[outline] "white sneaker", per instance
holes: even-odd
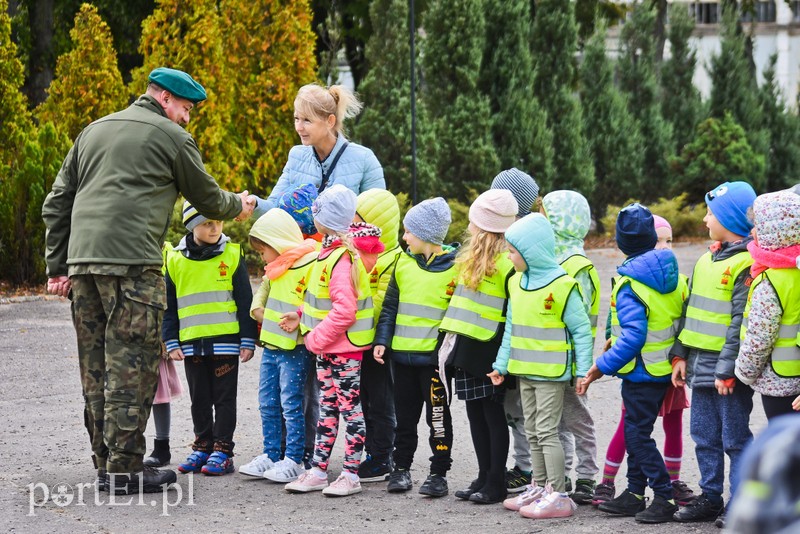
[[[322,491],[323,495],[330,496],[348,496],[361,492],[362,488],[358,479],[354,481],[346,474],[342,473],[336,480]]]
[[[263,477],[265,472],[273,467],[274,463],[266,453],[253,458],[250,462],[239,467],[239,473],[249,476],[256,477]]]
[[[284,458],[284,459],[274,463],[271,468],[265,471],[263,477],[271,481],[281,483],[288,483],[297,480],[299,476],[305,472],[303,464],[297,463],[289,458]]]
[[[311,470],[307,470],[299,476],[296,480],[285,485],[284,489],[291,493],[305,493],[315,491],[325,490],[328,486],[327,477],[322,477],[318,476]]]

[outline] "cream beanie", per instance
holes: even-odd
[[[291,215],[282,209],[278,208],[272,208],[257,220],[253,225],[250,231],[250,235],[262,241],[276,250],[279,254],[283,254],[287,250],[294,248],[303,243],[304,239],[301,231],[297,223]]]
[[[469,221],[482,230],[493,233],[504,233],[507,228],[515,222],[518,211],[518,204],[511,191],[504,189],[490,189],[479,196],[471,205],[469,211]]]

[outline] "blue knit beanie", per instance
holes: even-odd
[[[406,230],[416,237],[424,241],[437,245],[442,245],[447,233],[451,220],[451,214],[450,209],[446,201],[441,197],[425,200],[414,206],[407,212],[403,220],[403,224]]]
[[[652,214],[648,208],[638,203],[632,203],[620,211],[616,221],[616,241],[619,248],[626,256],[630,257],[639,255],[654,249],[658,239]]]
[[[725,182],[706,194],[705,201],[714,216],[726,230],[743,237],[749,235],[753,227],[753,223],[749,219],[747,214],[749,209],[753,204],[757,196],[751,185],[743,181]]]

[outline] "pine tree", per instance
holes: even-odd
[[[436,141],[436,175],[444,186],[442,191],[465,202],[470,198],[470,189],[483,190],[499,170],[499,162],[491,138],[491,122],[488,98],[478,90],[481,58],[485,41],[485,23],[480,0],[431,0],[424,21],[427,35],[422,45],[423,72],[426,90],[423,99]]]
[[[769,148],[769,134],[763,128],[764,120],[759,100],[756,77],[748,57],[746,39],[739,24],[739,8],[734,2],[728,2],[723,7],[723,15],[720,54],[712,58],[710,73],[712,84],[709,102],[710,116],[720,119],[729,111],[733,118],[745,131],[750,145],[756,153],[766,155]],[[763,191],[765,184],[756,182],[752,184],[757,191]]]
[[[644,143],[644,153],[643,170],[640,183],[642,201],[652,201],[667,191],[669,171],[668,162],[673,153],[672,128],[662,115],[659,98],[653,35],[656,14],[651,5],[637,4],[627,22],[623,25],[620,36],[621,49],[619,63],[619,72],[620,86],[628,96],[630,108],[636,119],[639,132]]]
[[[225,83],[230,91],[234,115],[229,122],[226,143],[236,144],[242,150],[242,159],[232,167],[239,187],[253,188],[260,193],[268,193],[280,175],[291,147],[298,142],[293,125],[293,104],[299,87],[315,80],[314,34],[311,28],[311,14],[307,0],[285,0],[278,2],[263,0],[225,0],[222,4],[227,79]]]
[[[629,110],[628,100],[614,85],[614,68],[606,53],[605,40],[607,31],[605,25],[598,24],[596,32],[586,44],[580,72],[581,78],[581,98],[583,109],[585,135],[593,158],[596,186],[591,204],[598,223],[608,204],[620,204],[631,196],[642,172],[643,144],[636,127],[636,122]]]
[[[56,77],[50,86],[47,100],[37,109],[39,120],[52,122],[71,139],[75,138],[83,128],[93,121],[123,108],[128,97],[117,65],[117,56],[113,46],[111,31],[98,13],[97,8],[89,4],[83,4],[75,17],[75,24],[70,33],[73,46],[72,50],[58,58],[56,66]]]
[[[578,190],[589,198],[594,188],[593,168],[588,146],[583,134],[581,105],[574,93],[577,81],[574,55],[577,49],[577,33],[574,12],[574,3],[561,0],[541,0],[536,5],[536,14],[534,22],[531,48],[535,63],[534,68],[533,91],[546,112],[547,124],[553,135],[553,173],[559,188]],[[552,183],[543,183],[546,189]]]
[[[364,109],[354,130],[354,139],[372,149],[382,165],[388,189],[396,193],[404,192],[411,196],[412,186],[410,64],[410,48],[408,36],[408,2],[404,0],[375,0],[370,7],[373,32],[366,47],[367,72],[361,83],[359,92],[365,104]],[[418,198],[423,199],[438,193],[439,188],[428,157],[433,140],[423,128],[428,125],[422,106],[417,105],[417,188]]]
[[[728,111],[722,119],[710,118],[704,121],[698,126],[696,138],[686,146],[680,155],[671,159],[671,163],[678,190],[689,193],[689,198],[702,198],[706,192],[726,181],[747,181],[757,190],[762,190],[756,185],[764,182],[765,158],[750,146],[743,128],[736,121]]]
[[[797,183],[800,178],[800,120],[796,114],[788,110],[780,88],[776,81],[775,65],[777,60],[777,55],[772,55],[768,65],[764,72],[764,82],[760,90],[760,96],[764,122],[764,126],[769,136],[769,148],[766,159],[766,172],[765,191],[773,191],[789,187]]]
[[[672,125],[674,146],[678,154],[685,144],[694,139],[697,124],[702,120],[705,112],[699,91],[692,82],[697,63],[696,51],[691,48],[689,40],[694,28],[694,21],[689,15],[686,5],[673,5],[670,11],[670,24],[668,37],[671,48],[671,57],[662,65],[662,112],[665,119]]]
[[[192,113],[192,119],[187,128],[193,135],[199,147],[208,170],[223,188],[239,189],[244,186],[234,170],[245,165],[242,150],[228,139],[228,127],[234,119],[232,113],[232,94],[224,51],[221,22],[216,0],[159,0],[156,9],[143,23],[140,50],[144,57],[143,67],[133,71],[129,91],[132,96],[138,96],[146,91],[148,74],[156,67],[169,67],[186,71],[206,89],[208,99],[198,105]]]
[[[529,39],[531,19],[529,0],[489,0],[484,3],[484,11],[486,22],[486,41],[479,87],[489,96],[492,119],[492,131],[494,144],[502,168],[516,167],[529,172],[540,180],[551,184],[553,177],[552,160],[553,156],[552,133],[548,130],[545,112],[536,98],[529,93],[533,83],[533,59],[530,52]]]

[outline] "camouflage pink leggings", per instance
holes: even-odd
[[[317,378],[320,388],[320,409],[318,421],[314,456],[311,464],[327,471],[330,455],[338,433],[340,413],[346,424],[345,453],[343,469],[354,473],[358,471],[364,446],[366,432],[364,418],[360,400],[360,374],[361,360],[340,355],[325,354],[317,356]]]

